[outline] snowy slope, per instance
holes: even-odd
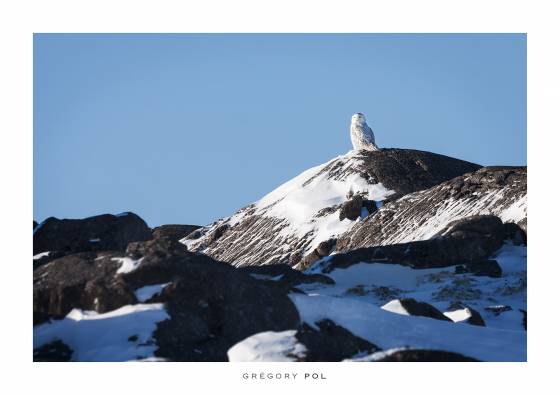
[[[268,194],[258,201],[240,210],[232,216],[221,220],[196,232],[202,237],[194,238],[189,236],[181,241],[191,250],[202,252],[220,260],[229,262],[237,266],[277,263],[294,263],[293,257],[307,255],[322,242],[337,237],[353,228],[362,218],[353,221],[348,219],[339,220],[339,206],[346,201],[348,192],[359,193],[367,200],[375,201],[378,206],[386,199],[395,194],[401,195],[427,188],[464,173],[478,169],[478,165],[422,151],[387,149],[378,151],[352,151],[305,171]],[[368,215],[366,210],[361,216]]]

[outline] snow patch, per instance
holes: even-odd
[[[49,255],[52,252],[50,251],[45,251],[47,252],[42,252],[33,256],[33,260],[38,260],[44,257]]]
[[[281,332],[264,332],[253,335],[238,343],[229,349],[227,353],[230,362],[291,362],[295,361],[299,358],[304,357],[307,350],[304,345],[298,342],[295,336],[297,330],[290,330]]]
[[[117,270],[117,274],[126,273],[132,272],[133,271],[139,267],[144,258],[143,257],[137,260],[127,257],[116,257],[111,259],[111,260],[120,262],[121,264],[120,268]]]
[[[33,328],[33,347],[36,348],[59,339],[73,350],[72,361],[129,361],[153,357],[153,353],[157,348],[152,338],[157,323],[169,317],[162,303],[148,304],[128,305],[107,313],[99,314],[93,311],[72,310],[64,319],[46,323]],[[134,341],[129,339],[136,337]]]
[[[144,302],[157,295],[162,292],[165,287],[172,283],[170,282],[167,283],[151,285],[142,287],[136,290],[135,293],[136,298],[141,302]]]

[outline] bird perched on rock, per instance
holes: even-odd
[[[350,129],[351,141],[355,150],[367,150],[372,151],[379,150],[378,146],[375,143],[375,138],[372,129],[367,125],[365,117],[362,113],[356,113],[352,115]]]

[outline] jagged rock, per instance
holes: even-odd
[[[435,307],[425,302],[420,302],[412,298],[403,298],[401,299],[396,299],[391,301],[382,307],[383,308],[390,311],[397,306],[403,309],[410,315],[415,316],[420,316],[446,321],[452,322],[453,321],[446,316]]]
[[[154,238],[165,237],[169,237],[175,240],[179,240],[184,238],[188,236],[193,232],[202,227],[201,226],[195,225],[186,225],[171,224],[167,225],[162,225],[153,229],[152,234]]]
[[[479,261],[468,263],[464,265],[460,265],[455,268],[455,271],[457,274],[470,273],[476,276],[485,276],[490,277],[497,278],[501,277],[502,273],[502,269],[501,268],[496,260],[482,260]]]
[[[34,219],[33,222],[33,231],[38,225],[38,224]]]
[[[443,229],[446,224],[444,219],[462,219],[483,213],[489,213],[498,217],[504,215],[510,222],[514,221],[521,229],[526,229],[527,167],[507,167],[495,168],[483,168],[475,172],[465,174],[423,191],[409,194],[391,202],[387,199],[374,216],[370,216],[358,222],[350,229],[338,237],[337,251],[344,252],[361,248],[401,243],[405,241],[428,239]],[[507,209],[517,205],[519,214],[514,220],[510,218]]]
[[[318,330],[306,324],[301,325],[295,336],[298,341],[305,346],[306,349],[304,358],[299,358],[298,361],[313,362],[337,362],[353,356],[360,353],[372,353],[380,350],[380,348],[366,340],[359,337],[328,319],[324,319],[314,324],[319,328]]]
[[[35,254],[47,251],[60,251],[69,253],[91,251],[124,250],[130,242],[152,239],[151,230],[141,218],[133,213],[125,213],[118,216],[107,214],[81,219],[59,219],[52,217],[48,218],[35,229],[33,237],[33,250]]]
[[[339,213],[339,218],[341,221],[345,219],[349,219],[353,221],[357,219],[360,216],[361,212],[363,199],[362,199],[361,195],[355,194],[357,195],[353,195],[351,199],[344,203],[343,203]]]
[[[481,222],[496,223],[501,221],[495,217],[491,218],[477,216],[472,218],[472,228],[470,218],[462,220],[445,228],[445,232],[438,236],[427,240],[398,244],[356,249],[343,253],[331,255],[328,264],[322,271],[329,272],[337,268],[345,268],[360,262],[371,263],[396,263],[406,265],[415,268],[431,268],[453,266],[465,263],[465,268],[469,267],[480,272],[490,273],[494,275],[497,271],[496,265],[486,262],[482,265],[481,261],[485,260],[501,246],[503,241],[503,231],[498,227],[495,231],[496,233],[477,232],[476,229],[482,228]],[[494,230],[493,226],[483,229],[490,229]]]
[[[436,350],[412,349],[404,349],[389,353],[388,355],[376,360],[376,362],[478,362],[478,360],[463,355],[458,353]]]
[[[33,362],[66,362],[71,361],[73,350],[67,345],[60,340],[56,340],[33,350]]]

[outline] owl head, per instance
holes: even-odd
[[[352,115],[352,123],[364,123],[366,122],[365,117],[362,113],[356,113]]]

